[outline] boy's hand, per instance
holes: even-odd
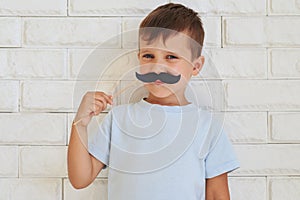
[[[78,125],[85,127],[88,126],[89,123],[92,117],[101,114],[99,113],[106,109],[107,105],[108,104],[112,105],[112,96],[100,91],[98,92],[88,92],[83,96],[82,100],[78,109],[78,111],[74,119],[74,122],[78,122]]]

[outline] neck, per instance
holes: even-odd
[[[150,103],[153,104],[157,104],[171,106],[181,106],[190,104],[190,102],[188,102],[184,95],[177,96],[173,94],[167,97],[160,98],[155,96],[150,93],[146,99],[145,100]]]

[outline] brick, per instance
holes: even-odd
[[[115,93],[118,91],[119,86],[118,81],[103,81],[98,81],[36,81],[29,81],[23,82],[22,87],[22,105],[21,110],[24,111],[49,112],[53,111],[58,112],[67,112],[65,111],[73,112],[77,111],[78,108],[85,93],[90,91],[93,92],[98,91],[102,91],[108,94]],[[114,102],[118,105],[119,99],[115,97]]]
[[[271,138],[271,142],[276,142],[276,143],[280,142],[287,143],[299,143],[300,141],[300,136],[298,131],[300,128],[300,123],[299,125],[300,117],[300,113],[270,113],[270,126]]]
[[[0,33],[0,46],[3,47],[20,47],[21,45],[21,20],[20,18],[12,17],[1,17],[0,20],[0,28],[1,26]]]
[[[52,199],[58,200],[62,200],[62,185],[61,180],[57,179],[51,179],[47,178],[49,179],[0,179],[1,196],[0,198],[1,200],[8,199],[12,200],[23,199],[33,199],[54,200]]]
[[[18,147],[14,146],[0,146],[0,164],[1,162],[0,169],[0,177],[17,177],[18,175]],[[4,188],[2,187],[0,186],[0,188]],[[1,182],[1,178],[0,181]],[[1,186],[1,183],[0,184]]]
[[[87,46],[94,47],[99,45],[104,48],[116,48],[120,47],[120,43],[121,23],[120,19],[116,18],[26,18],[23,25],[24,27],[24,46],[36,46],[69,47],[82,47]]]
[[[163,4],[168,2],[165,0],[142,1],[129,0],[127,1],[121,1],[113,0],[108,3],[104,0],[92,0],[87,3],[83,0],[70,0],[70,7],[69,14],[72,16],[77,15],[82,16],[99,16],[97,15],[106,16],[139,16],[147,14],[149,12],[155,8],[160,4]]]
[[[294,46],[300,46],[300,36],[299,38],[300,32],[300,17],[269,17],[266,26],[267,30],[266,34],[266,38],[269,46]]]
[[[143,18],[138,17],[134,17],[128,18],[130,17],[124,17],[122,20],[122,47],[126,48],[137,49],[138,49],[138,36],[139,26],[143,19]]]
[[[17,81],[0,81],[0,89],[1,93],[0,98],[0,111],[5,112],[16,112],[18,111],[19,97],[19,82]]]
[[[231,18],[227,17],[229,18],[224,18],[223,23],[224,24],[223,29],[223,45],[226,46],[245,46],[249,47],[254,46],[266,46],[266,37],[265,26],[266,21],[265,18],[252,17],[236,18]]]
[[[294,1],[275,0],[269,0],[269,13],[272,15],[300,15],[300,3],[298,0]]]
[[[224,22],[224,35],[223,46],[252,46],[275,47],[284,47],[288,46],[295,47],[300,46],[300,40],[299,36],[300,32],[300,18],[296,17],[255,17],[231,18],[229,17],[224,19],[223,24]]]
[[[137,52],[132,50],[124,49],[97,49],[93,50],[79,49],[73,49],[69,51],[70,69],[71,73],[70,78],[78,80],[91,80],[110,81],[114,81],[124,79],[128,79],[127,75],[128,73],[135,74],[131,71],[138,66]],[[101,60],[101,62],[98,61]]]
[[[187,89],[185,93],[189,101],[193,102],[200,107],[203,107],[203,109],[211,109],[215,111],[223,111],[225,107],[224,102],[224,87],[222,81],[190,81],[190,87],[187,87]]]
[[[235,151],[241,164],[241,168],[237,170],[232,173],[233,175],[244,176],[252,176],[261,175],[265,176],[274,175],[278,176],[297,175],[297,177],[300,173],[300,159],[299,161],[300,145],[298,144],[268,144],[266,145],[235,145]]]
[[[300,106],[300,82],[296,80],[287,80],[283,81],[279,80],[247,80],[245,81],[234,80],[230,81],[226,81],[225,85],[227,110],[248,110],[255,111],[253,110],[264,111],[278,111],[299,110]]]
[[[72,101],[74,86],[74,82],[68,81],[26,81],[22,83],[22,108],[21,106],[22,111],[52,111],[59,112],[72,111],[73,106]]]
[[[237,143],[266,143],[267,141],[267,114],[262,112],[226,112],[225,115],[225,119],[224,124],[226,128],[228,135],[232,141],[232,142]]]
[[[84,79],[94,79],[96,75],[99,76],[99,73],[95,72],[96,73],[91,73],[92,70],[97,70],[102,68],[98,67],[92,67],[87,64],[88,60],[92,55],[95,51],[91,49],[70,49],[68,52],[68,61],[70,72],[69,76],[71,79],[75,79],[79,80]],[[102,56],[99,60],[101,60],[101,66],[103,61],[102,59],[106,56]],[[95,66],[99,65],[99,63],[94,63]]]
[[[0,50],[0,76],[4,76],[4,75],[9,73],[7,71],[10,69],[7,69],[8,62],[7,59],[8,61],[7,51]]]
[[[5,0],[0,2],[0,15],[12,15],[33,16],[52,16],[63,15],[67,15],[67,0],[57,0],[53,1],[49,0],[47,1],[43,1],[33,0],[29,3],[25,1],[11,0]]]
[[[23,144],[30,145],[28,144],[45,145],[62,145],[66,144],[66,123],[67,123],[65,115],[57,114],[33,113],[0,113],[0,122],[1,120],[0,129],[0,143],[7,144]],[[42,129],[44,131],[38,131]]]
[[[203,46],[206,47],[221,47],[221,36],[222,38],[221,31],[222,33],[221,26],[221,19],[218,17],[201,17],[205,33],[204,44]]]
[[[300,49],[272,49],[269,53],[270,65],[270,72],[269,77],[274,78],[300,78]]]
[[[235,48],[231,49],[225,48],[206,48],[203,52],[205,59],[205,63],[202,69],[199,74],[199,77],[208,78],[217,78],[228,79],[237,78],[250,79],[267,78],[267,53],[265,49],[249,49]]]
[[[234,200],[241,200],[239,199],[248,200],[266,200],[267,190],[266,184],[267,182],[266,178],[260,177],[230,177],[229,180],[229,188],[231,195],[231,199]]]
[[[270,193],[269,195],[272,200],[292,199],[298,199],[300,195],[300,178],[297,177],[285,178],[286,177],[280,178],[273,177],[269,179],[269,185],[268,183]]]
[[[204,46],[213,47],[220,47],[221,45],[221,21],[220,17],[201,17],[202,20],[205,33],[204,44]],[[126,33],[122,36],[123,38],[123,47],[125,48],[138,49],[138,29],[139,25],[142,20],[141,18],[124,18],[123,21],[123,33]]]
[[[67,148],[64,146],[25,146],[20,148],[20,177],[67,177]]]
[[[69,181],[70,180],[64,179],[64,200],[73,200],[88,199],[92,199],[105,200],[108,198],[107,187],[107,180],[105,179],[95,179],[95,180],[92,184],[87,187],[83,189],[78,190],[74,189]]]
[[[171,2],[178,3],[178,2],[183,4],[193,9],[201,14],[210,15],[227,15],[240,14],[238,15],[247,14],[266,14],[266,5],[265,1],[255,0],[246,1],[240,0],[209,0],[211,1],[203,0],[177,0],[175,1],[171,0]]]
[[[0,70],[1,70],[0,77],[11,78],[66,78],[66,72],[67,68],[66,63],[66,51],[60,50],[53,50],[33,49],[35,50],[27,49],[23,49],[19,50],[0,50],[0,63],[3,63],[3,65]]]

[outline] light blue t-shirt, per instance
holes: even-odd
[[[168,106],[150,103],[142,99],[139,102],[117,106],[112,108],[100,124],[97,132],[89,133],[88,151],[96,158],[109,167],[108,174],[108,200],[181,200],[185,199],[192,200],[205,200],[205,179],[214,177],[224,173],[229,172],[239,167],[239,164],[231,144],[222,126],[220,118],[212,112],[198,108],[197,106],[191,103],[183,106]]]

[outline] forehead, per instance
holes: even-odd
[[[185,59],[189,60],[191,59],[191,55],[190,40],[185,34],[177,34],[175,35],[170,35],[164,42],[162,36],[160,36],[155,39],[149,43],[149,41],[148,40],[144,40],[143,37],[139,37],[140,45],[140,50],[143,51],[147,50],[152,51],[156,50],[158,51],[173,52],[182,57]]]

